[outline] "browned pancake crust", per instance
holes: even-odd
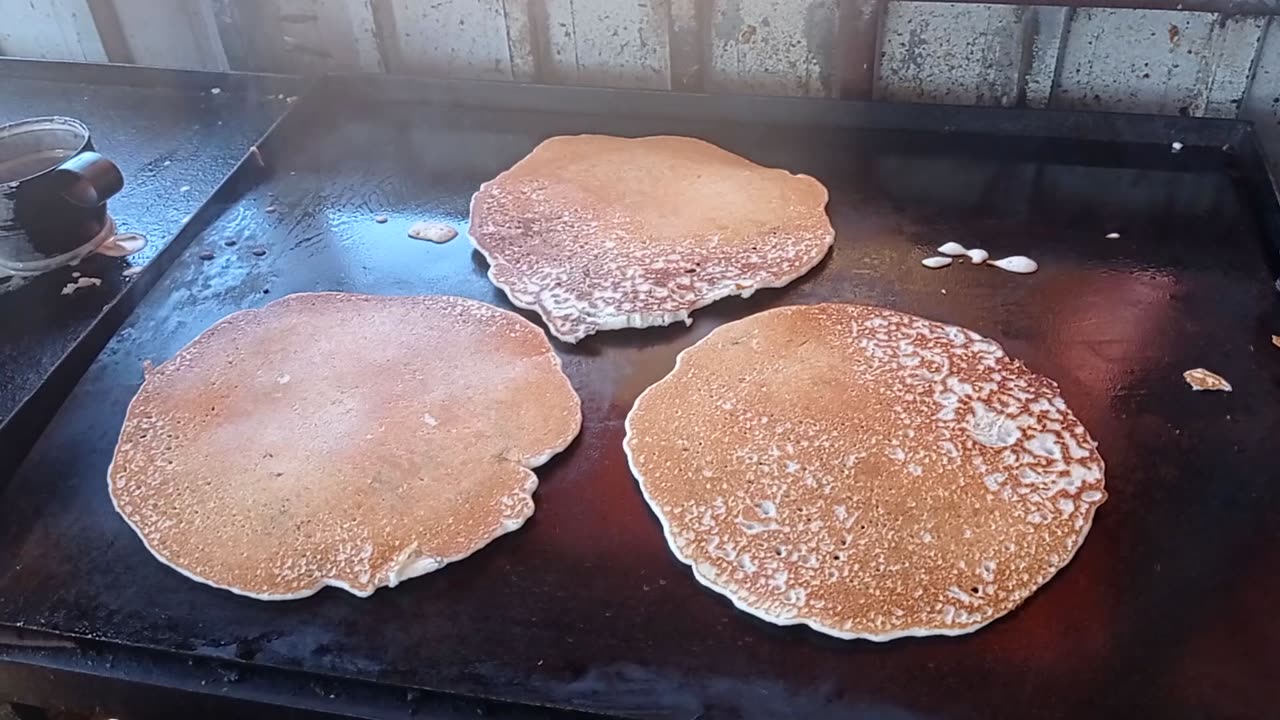
[[[530,470],[570,444],[580,426],[580,403],[542,331],[519,316],[478,302],[452,297],[385,297],[324,293],[296,295],[224,318],[148,376],[130,406],[109,475],[110,492],[116,507],[158,558],[194,579],[261,599],[286,599],[310,595],[324,585],[335,585],[361,596],[469,555],[499,535],[517,528],[532,514],[536,477]]]
[[[1086,430],[1068,409],[1055,384],[1006,356],[997,343],[961,328],[871,306],[826,304],[775,309],[723,326],[681,354],[673,372],[642,395],[627,418],[626,448],[631,465],[677,556],[692,566],[696,579],[733,600],[740,608],[778,624],[804,623],[833,636],[885,640],[907,635],[956,634],[972,631],[1016,607],[1071,559],[1088,532],[1095,510],[1105,499],[1103,462]]]
[[[704,141],[686,137],[660,136],[632,139],[594,135],[551,137],[509,170],[483,185],[472,201],[470,235],[475,246],[490,262],[489,276],[517,306],[537,310],[555,336],[572,343],[600,330],[663,325],[689,320],[690,312],[726,296],[751,294],[755,289],[784,286],[813,268],[829,250],[835,234],[825,213],[828,191],[814,178],[758,165]]]

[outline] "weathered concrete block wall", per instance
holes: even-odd
[[[0,0],[0,54],[57,59],[133,62],[174,67],[289,72],[355,71],[430,74],[483,79],[723,92],[875,98],[916,102],[1088,109],[1229,117],[1240,115],[1274,125],[1280,118],[1280,31],[1266,18],[1200,12],[921,2],[911,0],[352,0]]]

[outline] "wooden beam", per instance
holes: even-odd
[[[1058,75],[1073,12],[1073,8],[1057,7],[1029,7],[1024,17],[1022,54],[1019,73],[1017,105],[1035,108],[1044,108],[1048,107]]]
[[[535,48],[535,33],[531,16],[529,0],[503,0],[503,8],[507,37],[508,53],[512,79],[518,82],[535,82],[538,78],[539,67]]]
[[[870,100],[873,96],[876,73],[876,63],[879,50],[879,39],[887,0],[841,0],[838,9],[837,47],[838,51],[837,82],[837,96],[846,99]]]
[[[200,70],[225,71],[230,68],[218,32],[213,7],[208,0],[169,0],[159,4],[151,0],[111,0],[124,40],[127,44],[131,62],[142,65]]]
[[[0,55],[43,59],[94,62],[104,62],[108,59],[86,0],[0,0]]]
[[[113,0],[87,0],[89,9],[98,33],[101,42],[109,62],[131,64],[135,61],[126,38],[122,25]]]
[[[230,69],[238,71],[252,71],[261,70],[249,34],[243,29],[249,26],[241,16],[240,3],[235,0],[209,0],[214,16],[219,39]]]
[[[561,78],[557,74],[550,41],[550,21],[547,0],[527,0],[526,13],[530,39],[530,51],[532,56],[535,82],[547,84],[555,84],[561,82]]]
[[[670,0],[669,51],[670,88],[682,92],[703,92],[705,88],[705,76],[708,59],[708,45],[710,41],[709,22],[710,3],[702,0]]]
[[[385,72],[392,73],[401,73],[403,66],[399,51],[399,45],[397,41],[397,27],[394,10],[389,0],[372,0],[371,7],[377,50],[381,60],[381,64]]]

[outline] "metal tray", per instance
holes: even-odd
[[[41,115],[66,115],[83,120],[91,129],[98,149],[119,164],[126,178],[125,189],[108,203],[120,231],[142,233],[150,242],[144,251],[126,260],[93,255],[76,266],[47,273],[10,290],[7,280],[0,287],[0,484],[30,446],[72,386],[175,253],[163,253],[173,237],[287,107],[286,98],[300,91],[302,80],[290,77],[178,71],[106,65],[0,59],[0,123]],[[60,292],[75,271],[103,282],[65,297]],[[147,271],[132,277],[121,275],[126,268],[145,264]]]
[[[75,389],[0,501],[0,624],[82,647],[0,652],[0,659],[108,676],[170,688],[190,688],[194,674],[209,693],[384,717],[462,712],[458,703],[501,701],[500,708],[555,708],[622,717],[1258,717],[1274,711],[1280,652],[1280,494],[1270,442],[1280,422],[1280,354],[1268,337],[1280,329],[1275,280],[1280,207],[1249,125],[1228,121],[691,96],[363,77],[326,79],[261,144],[266,169],[244,165],[211,202],[225,208],[171,267]],[[441,246],[409,240],[404,231],[417,219],[444,219],[464,230],[470,194],[548,135],[581,132],[678,133],[704,137],[757,161],[815,175],[829,187],[837,245],[818,269],[786,288],[721,302],[695,313],[693,326],[604,333],[558,350],[584,405],[584,432],[569,450],[541,470],[536,514],[526,526],[460,563],[363,600],[330,588],[304,601],[265,604],[194,583],[156,562],[110,506],[104,474],[143,360],[163,361],[221,316],[301,290],[458,294],[509,307],[464,239]],[[774,306],[827,300],[876,303],[973,328],[1054,380],[1102,447],[1110,496],[1077,558],[1024,606],[974,635],[872,644],[765,624],[702,588],[672,555],[626,467],[622,421],[636,395],[671,369],[676,354],[721,323]],[[946,240],[1037,258],[1043,269],[1030,277],[965,265],[931,272],[918,261]],[[1180,374],[1204,365],[1230,379],[1234,394],[1192,393]],[[324,688],[313,695],[295,691],[299,682]]]

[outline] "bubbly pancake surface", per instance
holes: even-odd
[[[721,327],[681,354],[672,373],[642,394],[627,418],[625,450],[644,495],[660,520],[673,551],[703,584],[733,600],[737,607],[776,624],[804,624],[837,637],[887,640],[903,636],[969,633],[1015,608],[1074,557],[1105,497],[1103,462],[1091,437],[1060,396],[1056,384],[1005,355],[999,345],[968,330],[877,307],[843,304],[779,307]]]
[[[811,177],[759,165],[702,140],[673,136],[633,138],[583,135],[549,138],[507,171],[483,185],[472,200],[470,234],[473,244],[490,261],[489,277],[518,306],[538,311],[556,337],[574,343],[597,331],[690,322],[690,312],[722,297],[751,295],[756,289],[784,286],[812,269],[827,254],[835,235],[826,213],[827,188]]]
[[[260,599],[297,599],[330,584],[362,596],[467,556],[500,535],[516,529],[534,512],[535,468],[569,445],[581,426],[580,404],[542,330],[519,316],[479,302],[445,296],[391,297],[323,293],[291,295],[257,310],[238,312],[220,321],[148,375],[129,408],[108,478],[114,505],[160,560],[196,580]]]

